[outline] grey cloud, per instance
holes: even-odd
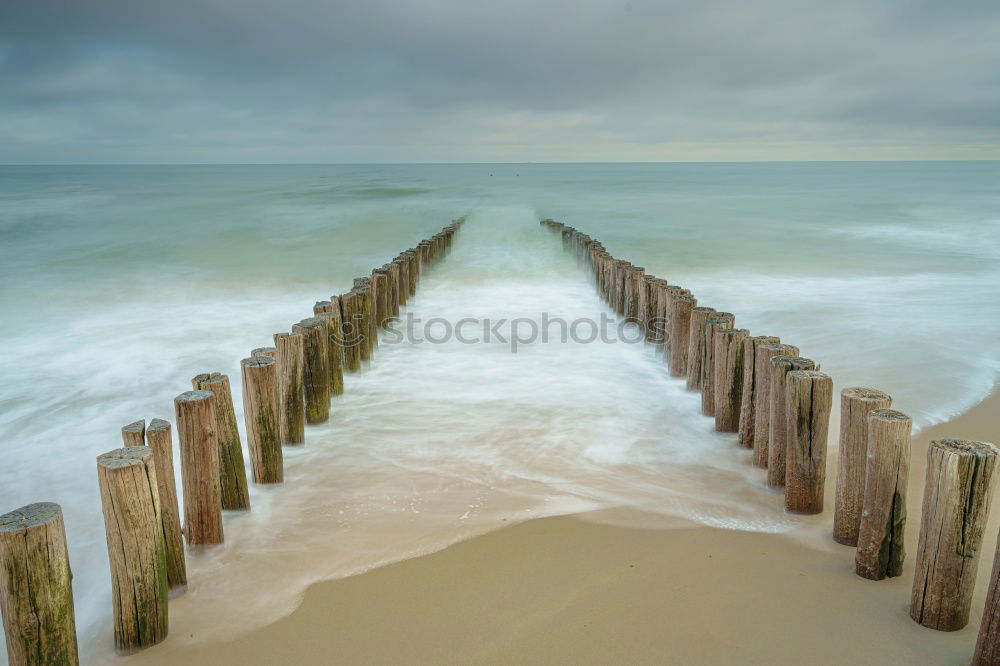
[[[348,161],[542,159],[651,159],[698,158],[697,141],[712,145],[705,158],[727,154],[789,159],[807,157],[787,151],[818,151],[866,141],[874,158],[884,143],[913,156],[951,156],[972,146],[972,157],[1000,156],[1000,2],[831,2],[780,0],[753,2],[571,1],[484,3],[447,0],[393,0],[367,3],[226,1],[130,2],[118,0],[38,1],[5,4],[0,11],[0,161]]]

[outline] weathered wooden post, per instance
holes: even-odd
[[[624,296],[625,300],[624,307],[624,314],[627,319],[633,320],[637,320],[639,316],[639,294],[643,284],[644,268],[636,266],[629,266],[625,274],[625,279]]]
[[[671,317],[674,307],[674,300],[684,295],[691,295],[680,286],[667,284],[664,281],[659,290],[657,317],[659,321],[659,335],[654,341],[662,348],[669,365],[671,345],[671,334],[672,324]]]
[[[316,316],[324,321],[327,326],[325,334],[328,345],[328,356],[331,373],[331,395],[335,396],[342,395],[344,391],[343,366],[342,325],[338,303],[333,303],[331,311],[321,312]]]
[[[357,320],[358,347],[361,361],[371,361],[374,349],[372,334],[372,294],[370,289],[364,285],[351,290],[355,293],[355,309]]]
[[[661,282],[665,285],[666,281],[651,275],[644,275],[640,284],[639,299],[638,305],[640,325],[647,341],[654,341],[655,334],[653,323],[657,316]]]
[[[830,413],[832,406],[832,379],[826,373],[810,370],[795,370],[786,375],[788,415],[788,447],[786,453],[786,474],[785,507],[789,512],[803,514],[816,514],[822,512],[825,486],[827,442]]]
[[[986,525],[996,473],[998,450],[994,445],[984,442],[949,439],[932,441],[928,449],[925,486],[910,613],[913,619],[924,626],[943,631],[953,631],[963,628],[968,622],[984,529]]]
[[[878,409],[869,414],[866,481],[856,556],[856,572],[860,576],[874,581],[901,575],[905,555],[904,534],[906,515],[906,497],[910,452],[910,444],[912,423],[910,417],[896,410]]]
[[[10,666],[63,665],[75,666],[79,663],[70,567],[61,507],[56,503],[42,502],[28,505],[0,516],[0,605],[6,639],[7,655]]]
[[[275,333],[274,337],[278,358],[279,384],[279,431],[282,445],[298,445],[304,443],[305,405],[305,398],[303,378],[304,374],[304,336],[297,333]]]
[[[283,481],[283,459],[279,432],[278,413],[278,370],[274,359],[267,357],[252,357],[241,360],[245,421],[253,481],[260,484],[279,483]]]
[[[382,266],[387,273],[388,302],[389,310],[388,315],[390,318],[398,316],[400,305],[399,283],[400,277],[400,267],[398,263],[394,261]]]
[[[749,336],[743,340],[743,356],[741,403],[739,411],[738,438],[741,448],[754,449],[754,417],[755,395],[756,391],[763,390],[763,386],[758,381],[755,362],[757,349],[761,344],[776,344],[781,342],[777,336]]]
[[[763,468],[768,467],[769,453],[770,387],[770,360],[777,355],[798,356],[799,352],[798,348],[791,345],[774,343],[757,345],[755,356],[755,375],[756,389],[754,393],[753,460],[754,465]]]
[[[266,357],[271,358],[277,360],[277,354],[276,347],[270,346],[266,347],[262,347],[256,348],[251,351],[251,357]]]
[[[688,390],[700,390],[703,375],[704,359],[704,346],[705,342],[704,327],[710,317],[716,313],[715,307],[699,306],[692,309],[690,319],[689,336],[687,356],[687,382],[686,386]]]
[[[703,331],[704,341],[702,365],[701,400],[703,413],[709,416],[714,416],[715,411],[714,400],[715,370],[715,334],[720,330],[733,328],[735,316],[731,313],[716,312],[707,319]]]
[[[786,386],[786,377],[789,372],[799,370],[815,370],[815,364],[812,360],[794,356],[784,356],[780,355],[772,358],[770,363],[769,386],[770,391],[768,429],[769,434],[767,476],[767,485],[773,488],[785,487],[786,469],[785,465],[787,449],[789,445],[787,421]]]
[[[365,333],[363,343],[361,348],[362,360],[371,360],[377,345],[376,302],[376,287],[371,277],[366,276],[354,279],[354,290],[364,294],[363,323]]]
[[[1000,536],[998,538],[991,579],[973,660],[973,666],[994,666],[1000,663]]]
[[[150,422],[146,434],[148,446],[152,450],[159,496],[166,560],[168,586],[172,589],[183,589],[186,585],[186,565],[180,515],[178,506],[173,461],[171,427],[168,421],[154,417]]]
[[[697,304],[697,300],[692,296],[675,296],[671,303],[669,337],[669,369],[672,377],[685,377],[688,373],[687,363],[689,346],[689,340],[693,311]]]
[[[189,545],[209,545],[222,543],[224,539],[221,515],[221,492],[219,466],[219,448],[216,427],[216,394],[205,390],[196,390],[182,393],[174,399],[179,442],[184,505],[184,535]]]
[[[219,462],[218,471],[220,475],[221,508],[227,510],[247,510],[250,506],[245,466],[232,396],[231,388],[228,376],[217,372],[200,374],[192,378],[192,387],[195,391],[202,390],[212,392],[215,397],[213,410],[216,420],[215,434],[219,450]]]
[[[420,267],[419,256],[415,250],[412,249],[402,252],[409,264],[408,271],[408,292],[411,297],[416,294],[416,286],[420,276]]]
[[[122,427],[121,432],[123,440],[124,446],[145,446],[145,421],[141,420],[129,424]]]
[[[409,263],[403,255],[399,255],[391,262],[398,266],[398,278],[399,282],[397,288],[397,293],[400,307],[406,306],[409,294]]]
[[[390,315],[389,290],[389,275],[387,270],[378,268],[372,271],[372,281],[375,291],[376,296],[375,313],[375,321],[376,327],[380,328],[384,326]]]
[[[354,290],[340,296],[339,301],[341,309],[342,336],[341,340],[344,362],[344,369],[353,372],[359,371],[361,367],[361,356],[360,337],[363,331],[360,325],[361,313],[361,297]]]
[[[615,260],[615,283],[613,295],[613,306],[618,314],[622,316],[627,316],[627,296],[626,291],[629,279],[629,272],[632,267],[631,263],[625,260]]]
[[[330,404],[330,377],[328,347],[325,337],[326,324],[320,318],[307,318],[292,326],[292,332],[303,336],[303,379],[305,399],[305,423],[313,424],[326,422],[329,418]]]
[[[740,412],[742,400],[744,361],[744,343],[749,334],[747,329],[726,328],[716,332],[714,357],[715,371],[714,388],[715,430],[721,432],[737,432],[739,424]]]
[[[842,389],[839,439],[838,470],[833,528],[833,539],[838,543],[850,546],[857,546],[866,482],[867,455],[869,426],[868,417],[875,409],[887,409],[891,406],[892,398],[882,391],[859,387]]]
[[[168,633],[168,585],[165,548],[158,489],[152,450],[144,445],[111,451],[96,458],[107,540],[113,592],[114,634],[116,650],[125,653],[153,645],[163,640]]]

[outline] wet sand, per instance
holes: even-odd
[[[830,539],[836,459],[829,460],[826,511],[802,530],[784,535],[731,531],[681,523],[669,529],[640,529],[644,517],[626,509],[529,521],[477,537],[432,554],[389,565],[358,576],[312,585],[296,610],[284,619],[230,641],[187,644],[198,636],[170,637],[162,645],[114,662],[132,665],[326,663],[360,664],[577,663],[793,663],[966,664],[972,656],[1000,522],[1000,508],[994,505],[983,548],[971,621],[964,630],[946,634],[921,627],[909,618],[908,609],[924,479],[926,447],[933,438],[950,437],[1000,441],[1000,393],[950,422],[924,430],[914,438],[908,499],[907,562],[903,577],[874,583],[854,575],[853,550]],[[775,494],[775,511],[780,511],[781,495]]]

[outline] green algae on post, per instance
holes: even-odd
[[[931,441],[927,454],[927,463],[919,541],[917,550],[910,613],[911,618],[924,626],[943,631],[954,631],[962,628],[968,623],[980,551],[996,477],[998,450],[992,443],[952,439]]]
[[[44,502],[28,505],[0,516],[0,599],[9,663],[13,666],[26,666],[38,664],[63,664],[75,666],[79,663],[72,589],[72,579],[61,507],[56,503]]]
[[[168,630],[168,584],[166,554],[153,450],[145,446],[135,446],[110,451],[96,458],[111,572],[115,646],[120,653],[127,653],[156,644],[166,638]]]

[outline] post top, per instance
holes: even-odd
[[[141,433],[145,431],[145,420],[139,420],[121,427],[122,432],[139,432]]]
[[[303,328],[309,328],[320,327],[324,326],[323,320],[317,317],[311,317],[302,320],[294,325]]]
[[[816,380],[821,381],[826,380],[832,382],[832,378],[827,374],[823,372],[814,370],[793,370],[788,375],[788,381],[791,381],[795,379],[800,379],[813,381]]]
[[[150,419],[150,422],[146,431],[166,430],[170,430],[170,423],[163,419],[158,418]]]
[[[174,401],[175,403],[188,402],[196,402],[206,400],[214,399],[214,395],[211,391],[201,390],[190,390],[192,391],[187,391],[175,397]]]
[[[252,357],[241,359],[241,366],[249,368],[270,366],[275,364],[275,359],[267,356],[254,356]]]
[[[788,365],[794,370],[811,370],[815,368],[815,363],[811,359],[790,355],[780,355],[770,358],[771,367],[776,367],[780,365]]]
[[[868,415],[869,420],[877,419],[884,421],[904,421],[909,422],[913,419],[906,414],[898,410],[885,408],[886,409],[880,409],[872,410]]]
[[[98,462],[108,459],[130,459],[139,460],[151,457],[153,453],[151,448],[147,446],[131,446],[112,450],[98,456]]]
[[[12,533],[46,524],[58,517],[61,513],[61,508],[59,504],[50,502],[41,502],[27,505],[0,516],[0,533]]]
[[[933,440],[930,445],[931,449],[941,449],[948,453],[964,456],[971,456],[979,458],[985,458],[994,457],[1000,455],[1000,451],[995,444],[987,442],[970,440],[950,439]]]
[[[841,390],[841,395],[846,398],[851,398],[868,401],[880,401],[892,398],[888,394],[880,390],[862,387],[848,387]]]

